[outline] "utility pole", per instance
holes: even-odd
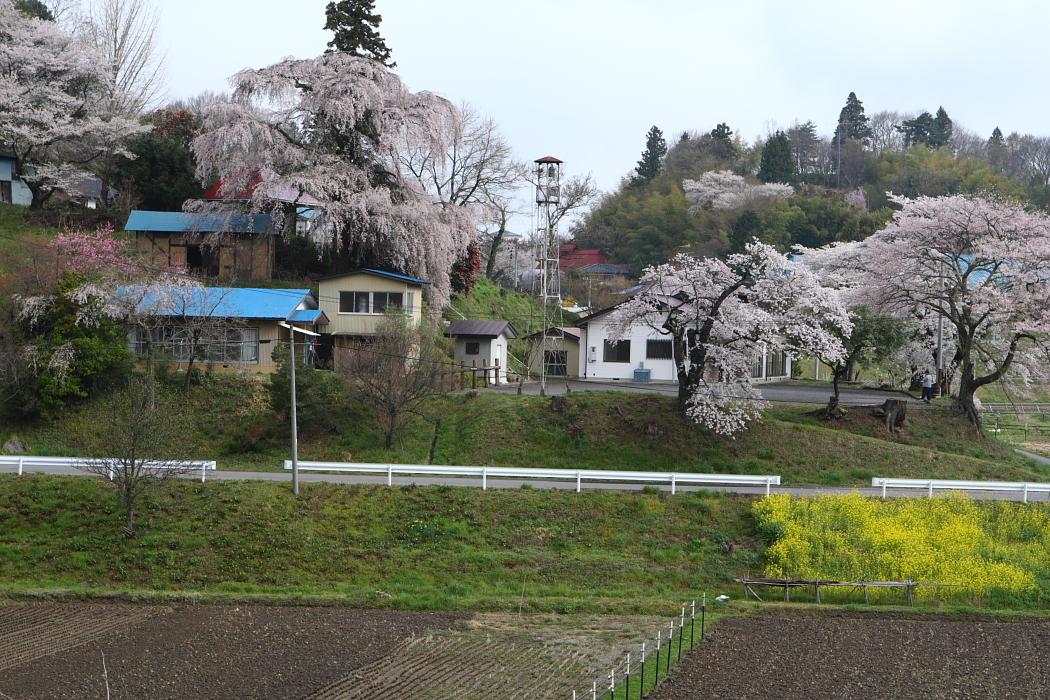
[[[319,336],[319,334],[292,326],[284,321],[278,324],[289,331],[290,355],[290,397],[291,405],[290,409],[291,427],[292,465],[292,489],[294,495],[298,496],[300,491],[299,485],[297,411],[296,384],[296,364],[297,360],[294,340],[296,332],[311,336]]]

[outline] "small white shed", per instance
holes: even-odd
[[[486,369],[490,371],[489,378],[503,384],[508,380],[507,369],[507,360],[508,340],[518,337],[516,331],[510,322],[503,320],[458,320],[450,323],[445,334],[454,340],[454,358],[457,364],[470,368]]]

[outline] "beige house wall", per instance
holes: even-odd
[[[219,277],[247,280],[268,280],[272,278],[275,250],[274,236],[268,235],[238,235],[230,234],[219,246]],[[187,266],[186,245],[200,243],[200,236],[193,236],[189,241],[185,233],[129,232],[134,237],[137,251],[151,266]]]
[[[319,281],[318,304],[329,320],[329,324],[321,329],[326,333],[350,335],[374,335],[378,324],[385,315],[381,313],[340,313],[339,308],[340,292],[399,292],[403,294],[403,303],[413,323],[418,324],[422,317],[422,288],[399,281],[362,273]]]
[[[531,377],[539,377],[542,371],[543,349],[561,351],[567,351],[567,377],[575,378],[579,376],[579,364],[580,343],[574,339],[556,338],[547,338],[547,344],[545,348],[541,339],[529,338],[529,366]]]

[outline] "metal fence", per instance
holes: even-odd
[[[31,470],[35,467],[58,467],[81,468],[102,462],[111,462],[115,463],[119,460],[111,458],[56,457],[46,456],[6,456],[0,455],[0,466],[17,467],[17,475],[22,475],[27,469]],[[185,472],[200,470],[202,483],[206,481],[207,472],[217,470],[217,463],[213,461],[199,461],[195,460],[177,461],[153,461],[147,460],[142,463],[150,468],[169,469],[176,469]]]
[[[392,487],[395,476],[444,476],[481,478],[481,489],[487,489],[489,479],[511,479],[545,481],[562,481],[575,482],[575,490],[580,492],[586,482],[613,484],[643,483],[659,485],[669,485],[671,493],[675,494],[679,486],[752,486],[763,488],[768,496],[772,486],[780,485],[780,476],[682,473],[603,470],[582,470],[503,467],[388,464],[305,461],[299,461],[298,468],[304,471],[322,471],[384,475],[387,479],[387,485]],[[283,465],[286,470],[292,469],[292,461],[286,460]]]
[[[706,593],[703,593],[699,605],[696,599],[681,607],[679,616],[671,619],[667,627],[656,631],[655,635],[642,642],[636,656],[629,653],[607,673],[571,691],[571,700],[640,700],[658,685],[661,679],[669,674],[672,664],[678,661],[699,642],[705,641]]]
[[[1050,494],[1050,483],[1026,482],[976,481],[893,478],[873,477],[872,482],[872,487],[881,488],[881,495],[884,500],[887,496],[887,489],[894,489],[926,490],[929,497],[933,496],[935,491],[940,490],[968,492],[1000,492],[1021,493],[1023,502],[1027,502],[1029,494],[1038,493],[1045,493]]]

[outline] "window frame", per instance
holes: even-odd
[[[672,340],[660,338],[648,338],[646,341],[646,360],[674,360]],[[666,354],[653,355],[653,344],[658,344],[661,348],[666,347]]]
[[[625,339],[617,341],[612,341],[608,339],[604,339],[603,344],[603,362],[607,363],[624,364],[630,364],[631,360],[631,339]],[[626,352],[626,359],[614,359],[621,358],[624,352]]]
[[[352,290],[338,290],[339,300],[338,314],[345,315],[370,315],[372,306],[371,292]],[[351,303],[350,305],[351,311],[343,311],[343,303],[344,295],[350,295]],[[365,311],[358,311],[358,299],[363,295],[365,299]]]

